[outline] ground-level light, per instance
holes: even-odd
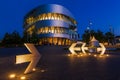
[[[20,78],[21,80],[25,80],[27,78],[25,76],[21,76]]]
[[[11,74],[10,73],[9,78],[11,78],[11,79],[16,77],[16,74]]]
[[[34,68],[31,70],[36,71],[36,69]]]

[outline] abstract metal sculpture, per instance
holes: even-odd
[[[18,55],[16,57],[16,64],[25,63],[26,62],[30,62],[30,63],[24,73],[25,74],[32,72],[32,71],[36,66],[39,61],[39,60],[41,56],[40,54],[33,44],[26,43],[24,44],[30,52],[32,54]]]
[[[91,45],[87,47],[86,48],[86,43],[82,43],[81,41],[82,46],[80,47],[76,47],[77,44],[81,44],[79,42],[75,43],[72,44],[69,49],[72,54],[78,54],[74,51],[81,51],[81,49],[84,54],[88,53],[85,51],[88,50],[90,52],[91,49],[94,53],[94,49],[97,50],[95,52],[99,53],[100,51],[100,55],[103,55],[104,54],[106,49],[104,45],[102,43],[98,43],[100,42],[96,40],[94,36],[93,35],[93,39],[89,42],[92,42],[90,43]],[[93,48],[91,48],[92,46]]]
[[[81,48],[80,47],[76,47],[76,45],[79,43],[73,43],[70,47],[69,49],[72,54],[78,54],[74,51],[81,51]]]

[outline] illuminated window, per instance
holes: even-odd
[[[36,17],[37,18],[30,17],[26,19],[26,23],[28,24],[32,24],[34,22],[41,20],[51,20],[49,19],[54,20],[62,20],[68,22],[70,22],[76,24],[76,21],[71,18],[67,19],[69,18],[61,14],[55,13],[50,13],[44,14],[46,13],[42,14],[41,14]]]
[[[48,27],[45,27],[45,33],[48,33]]]
[[[35,21],[33,17],[28,17],[30,18],[27,18],[26,22],[27,24],[31,24]]]

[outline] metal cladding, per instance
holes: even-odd
[[[26,16],[27,17],[31,15],[33,15],[34,16],[46,13],[56,13],[63,14],[68,16],[72,16],[70,17],[74,18],[70,11],[64,7],[60,5],[54,4],[44,4],[46,5],[41,5],[37,7],[28,13]],[[31,13],[32,13],[33,14],[31,14]]]
[[[77,31],[76,32],[77,23],[74,19],[73,15],[71,14],[69,10],[60,5],[52,4],[45,4],[47,5],[42,5],[34,9],[27,14],[24,19],[24,31],[28,33],[30,35],[32,35],[33,31],[34,31],[38,34],[39,38],[39,44],[44,45],[42,44],[46,44],[63,45],[69,45],[78,40],[79,37]]]

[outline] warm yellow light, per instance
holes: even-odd
[[[87,55],[92,55],[90,53]]]
[[[77,57],[80,57],[80,55],[77,55]]]
[[[67,55],[70,56],[70,54]]]
[[[9,78],[15,78],[16,76],[16,74],[11,74],[10,73]]]
[[[34,69],[33,67],[33,71],[36,71],[35,67]]]
[[[45,72],[45,70],[41,70],[41,72]]]
[[[94,55],[95,58],[97,55]]]
[[[84,55],[79,55],[82,56]]]
[[[101,54],[99,57],[103,57]]]
[[[26,78],[27,77],[23,76],[19,78],[22,80],[25,80]]]
[[[107,54],[106,56],[108,57],[110,55]]]

